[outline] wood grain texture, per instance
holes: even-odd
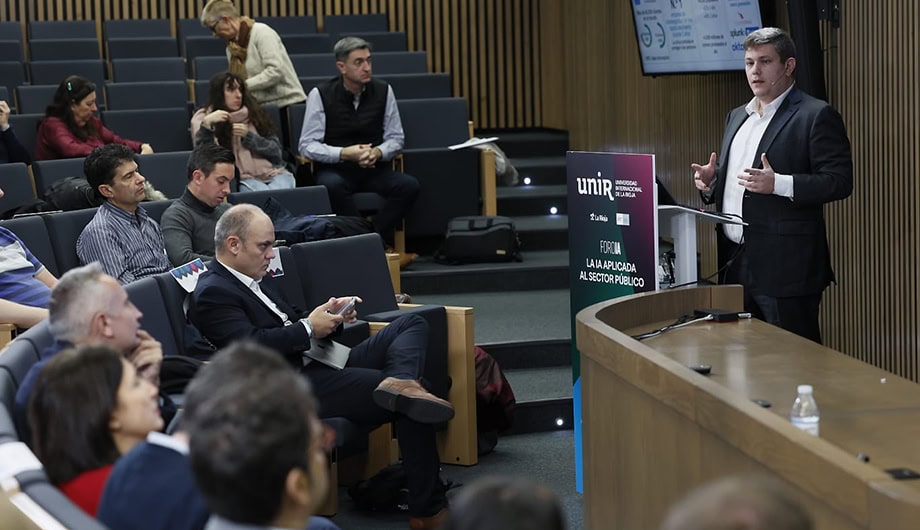
[[[576,333],[582,357],[586,517],[588,524],[613,521],[607,528],[654,528],[662,514],[659,505],[648,507],[650,497],[666,505],[683,495],[674,483],[687,487],[727,474],[762,472],[786,482],[815,515],[818,529],[872,529],[907,528],[920,517],[920,484],[894,481],[883,469],[894,467],[920,468],[915,446],[920,433],[920,385],[756,320],[723,324],[697,323],[638,343],[628,335],[655,328],[672,321],[676,305],[723,296],[728,288],[693,288],[689,294],[668,292],[631,296],[591,306],[578,313]],[[821,414],[820,437],[811,436],[789,424],[788,415],[798,382],[814,382]],[[686,367],[698,363],[712,365],[712,376],[704,377]],[[753,397],[773,402],[769,410],[752,403]],[[668,462],[669,473],[657,472],[658,461]],[[632,328],[616,329],[611,323],[629,321]],[[871,463],[858,461],[856,453],[870,454]],[[629,437],[639,431],[644,446]],[[686,455],[684,441],[697,452]],[[644,315],[646,322],[637,322],[634,314]],[[667,445],[661,441],[681,440],[680,444]],[[622,400],[629,413],[619,413]],[[630,484],[628,493],[617,484]],[[636,459],[644,465],[632,467]]]

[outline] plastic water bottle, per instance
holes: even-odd
[[[805,431],[815,436],[819,436],[819,421],[820,419],[818,406],[813,396],[813,387],[810,385],[799,385],[797,388],[798,396],[795,401],[791,410],[790,417],[792,424]]]

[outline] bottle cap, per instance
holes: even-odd
[[[812,394],[813,392],[813,387],[810,385],[798,385],[797,390],[798,394]]]

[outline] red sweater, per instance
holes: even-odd
[[[86,157],[94,148],[113,143],[125,145],[139,154],[142,142],[121,138],[105,127],[97,117],[93,116],[89,119],[97,131],[97,136],[90,136],[85,140],[81,140],[73,135],[64,121],[56,117],[47,117],[41,121],[38,129],[35,148],[35,160],[52,160],[56,159]]]
[[[68,482],[59,485],[58,488],[75,504],[88,514],[94,517],[97,515],[99,503],[106,483],[113,468],[113,465],[108,465],[101,468],[84,472]]]

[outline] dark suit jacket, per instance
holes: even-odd
[[[820,293],[834,279],[827,240],[823,210],[824,203],[847,198],[852,191],[852,164],[849,140],[841,117],[831,106],[793,87],[766,129],[758,148],[756,157],[748,167],[762,168],[760,154],[766,152],[768,160],[776,173],[792,175],[794,180],[794,198],[745,192],[743,200],[743,218],[750,225],[744,228],[744,240],[749,269],[762,293],[773,297],[794,297]],[[742,105],[728,114],[713,189],[702,195],[706,203],[716,202],[721,211],[731,142],[748,115]]]
[[[296,322],[303,316],[300,310],[290,305],[272,284],[272,279],[266,276],[259,285],[261,289],[289,318],[293,325],[284,326],[281,319],[261,302],[257,296],[216,260],[207,263],[209,270],[201,276],[191,297],[188,316],[193,325],[218,348],[225,347],[235,340],[248,339],[276,350],[284,355],[296,367],[302,367],[302,352],[310,348],[310,340],[304,326]]]

